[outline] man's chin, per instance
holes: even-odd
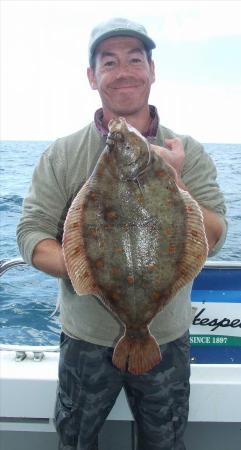
[[[113,110],[115,114],[115,116],[120,116],[125,117],[134,115],[138,113],[141,109],[142,108],[134,107],[131,105],[127,105],[125,106],[121,106],[117,107],[114,109]]]

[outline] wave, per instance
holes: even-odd
[[[2,196],[0,199],[0,211],[10,211],[16,206],[22,206],[23,201],[23,197],[15,194],[14,195],[10,195]]]

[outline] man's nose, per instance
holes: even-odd
[[[123,63],[119,63],[119,66],[117,72],[117,78],[120,78],[124,76],[129,74],[131,71],[131,65],[127,62],[121,62]]]

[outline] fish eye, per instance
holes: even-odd
[[[115,132],[113,138],[118,141],[121,142],[125,141],[124,140],[124,136],[119,132]]]
[[[110,146],[113,146],[114,145],[114,141],[112,137],[108,135],[106,140],[106,144]]]

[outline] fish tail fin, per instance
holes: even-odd
[[[161,356],[160,349],[156,340],[152,335],[148,334],[148,335],[140,339],[133,339],[126,335],[121,338],[118,342],[115,348],[113,355],[113,364],[118,368],[123,371],[128,370],[131,374],[139,375],[149,371],[161,361]]]
[[[113,364],[122,371],[125,371],[127,368],[128,360],[131,349],[131,344],[130,339],[129,337],[125,335],[118,341],[115,347],[112,360]]]

